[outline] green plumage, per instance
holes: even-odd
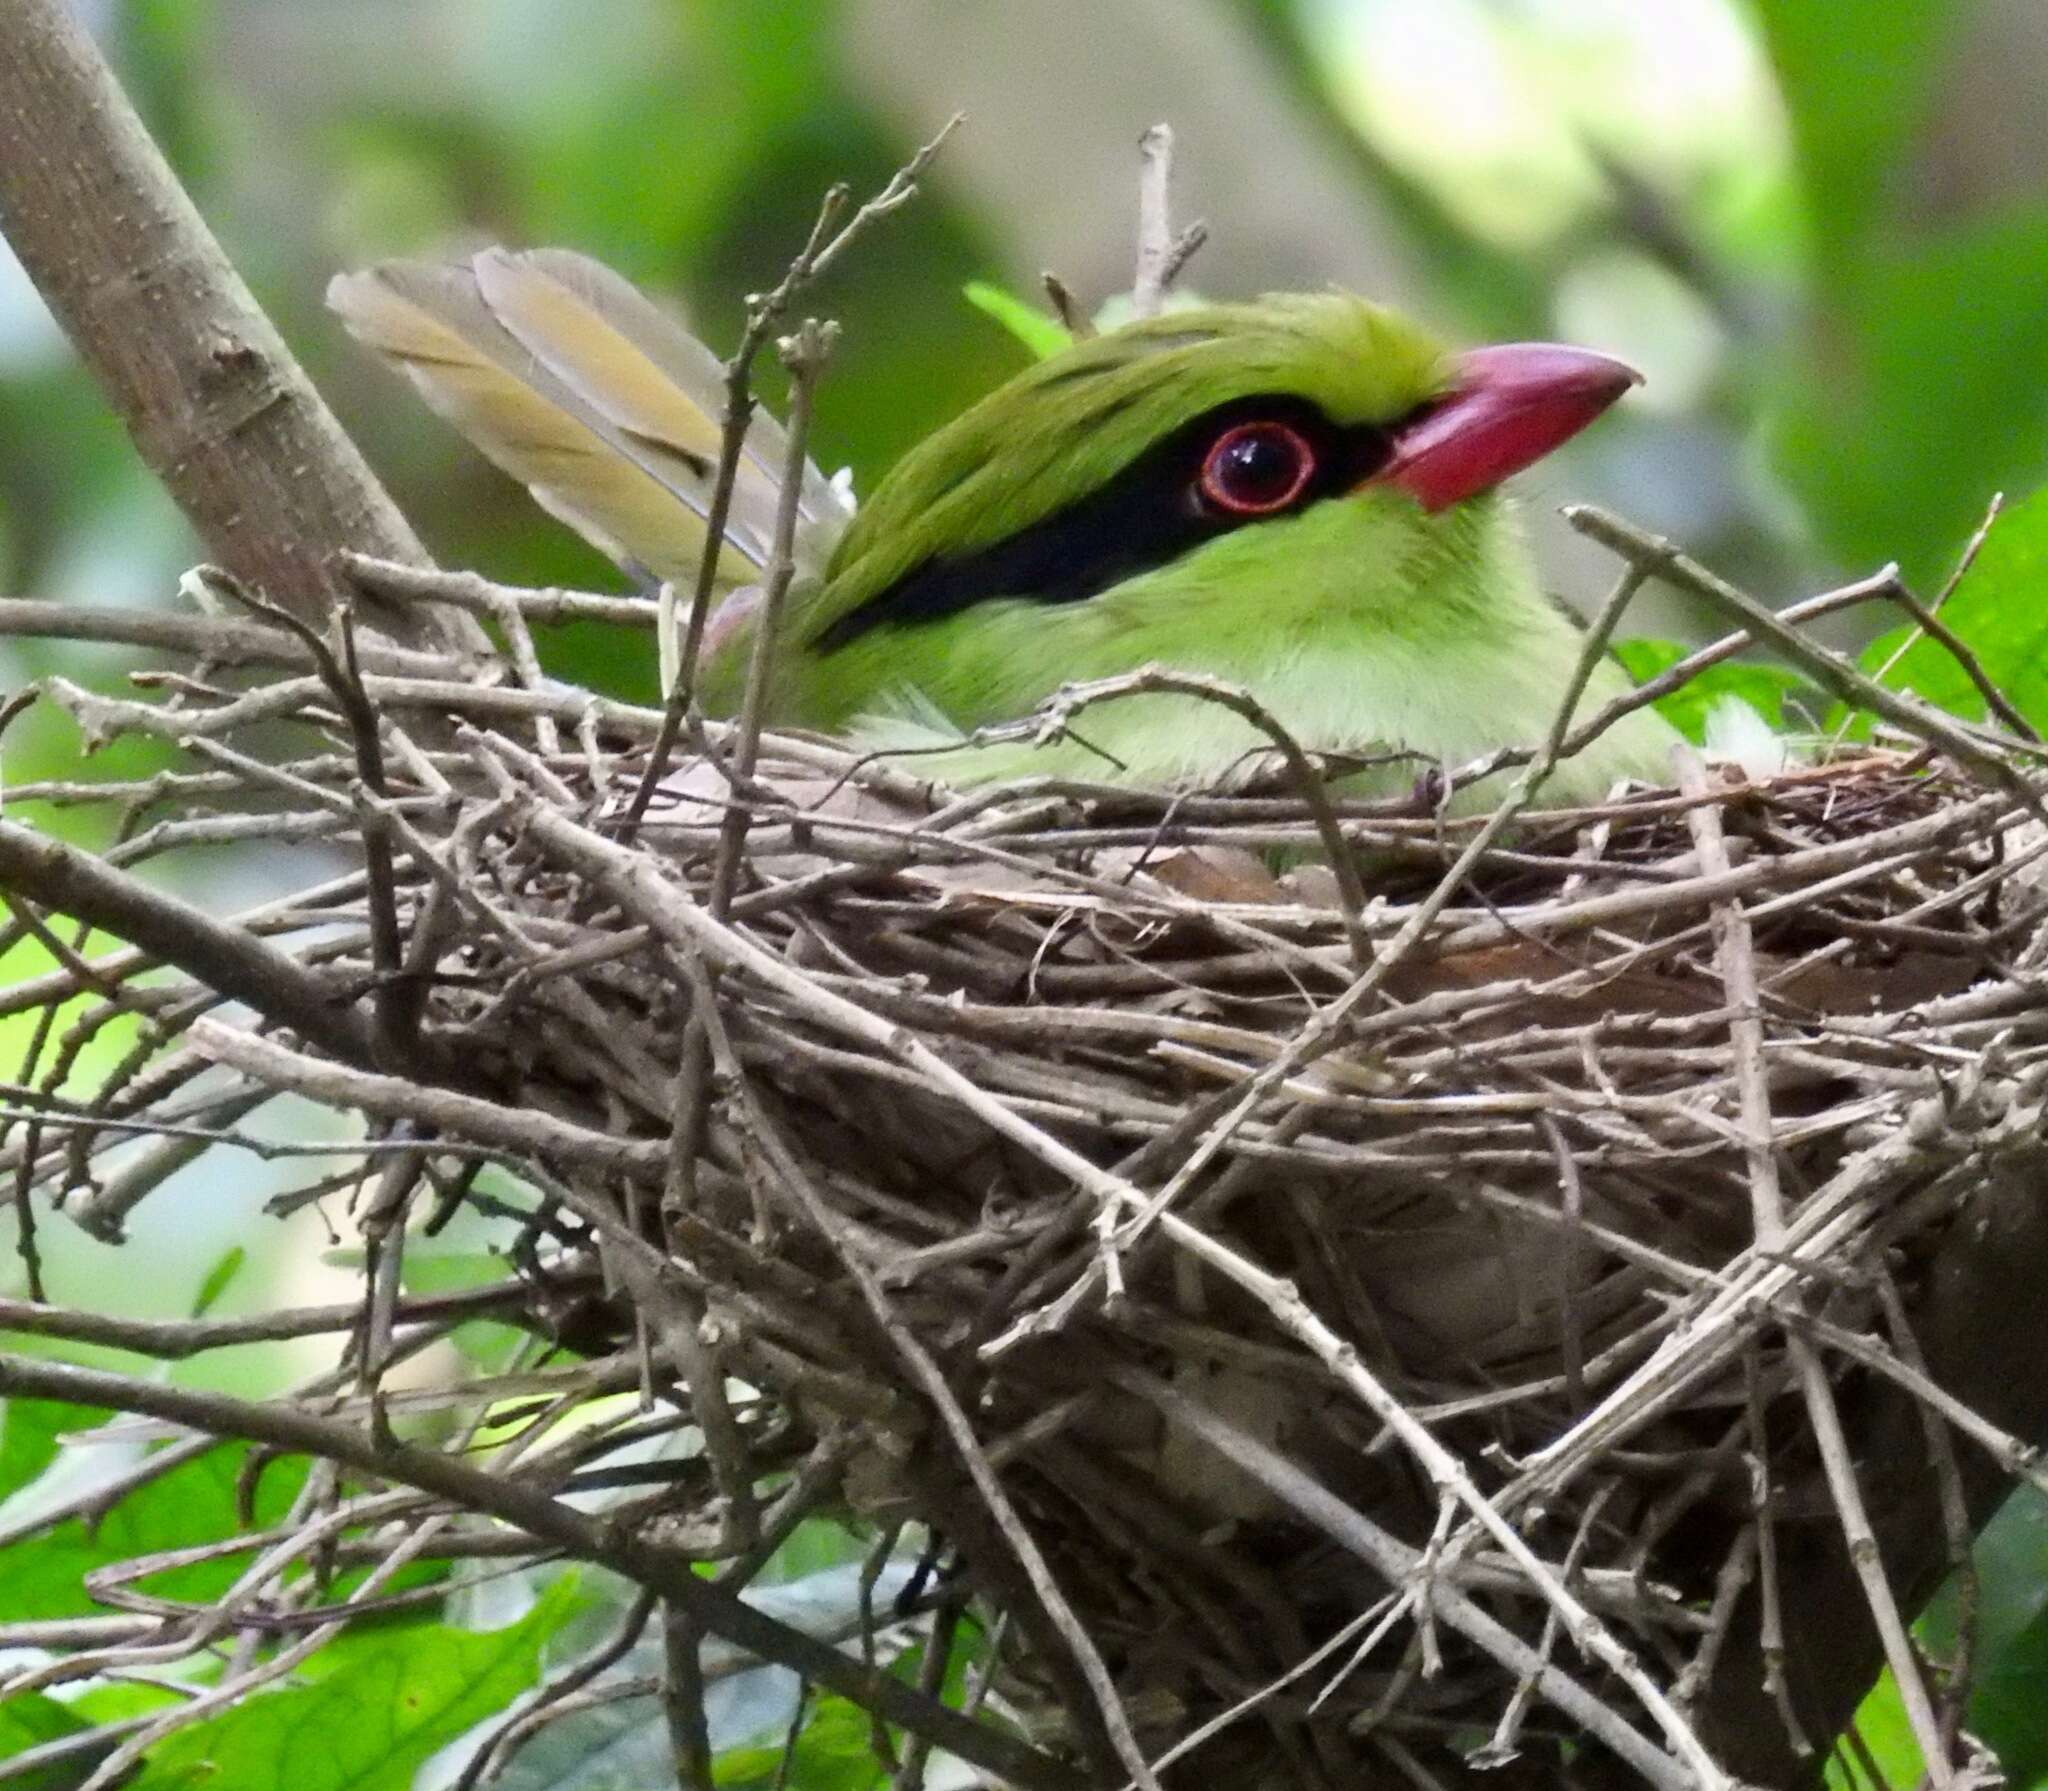
[[[1374,483],[1220,535],[1076,603],[997,595],[939,619],[874,626],[828,652],[809,642],[925,563],[958,561],[1052,515],[1104,484],[1173,430],[1231,400],[1278,394],[1311,402],[1335,425],[1391,424],[1445,391],[1454,364],[1439,344],[1401,318],[1349,295],[1330,293],[1171,313],[1082,343],[1020,375],[910,452],[866,503],[821,571],[794,590],[774,701],[776,719],[852,734],[875,747],[945,749],[917,762],[929,774],[961,782],[1037,772],[1150,785],[1227,779],[1264,740],[1247,722],[1198,699],[1148,695],[1090,709],[1069,738],[1043,745],[957,746],[973,728],[1026,716],[1064,683],[1106,677],[1157,662],[1243,685],[1309,748],[1413,755],[1359,781],[1367,788],[1405,789],[1422,769],[1540,740],[1581,651],[1580,632],[1544,598],[1506,502],[1488,493],[1431,513],[1400,489]],[[1623,723],[1558,775],[1550,800],[1594,799],[1623,775],[1663,781],[1671,730],[1646,712]],[[745,630],[728,630],[706,668],[702,695],[713,712],[735,705],[749,643]],[[1627,688],[1619,668],[1601,665],[1580,713]]]
[[[1445,382],[1449,364],[1439,345],[1384,309],[1335,293],[1275,297],[1258,303],[1171,313],[1088,340],[1018,376],[905,455],[857,516],[831,561],[828,582],[810,619],[825,623],[931,557],[954,557],[1020,530],[1111,478],[1148,446],[1185,422],[1235,398],[1279,393],[1306,398],[1338,424],[1387,422],[1411,409]]]
[[[1227,781],[1266,738],[1226,710],[1190,697],[1144,696],[1090,708],[1070,736],[1043,744],[962,744],[975,729],[1028,717],[1062,686],[1159,664],[1243,686],[1308,749],[1404,755],[1350,787],[1404,789],[1422,769],[1540,740],[1582,650],[1578,630],[1544,599],[1498,483],[1596,417],[1633,376],[1604,357],[1538,344],[1454,356],[1402,317],[1334,291],[1174,312],[1077,344],[1016,377],[905,456],[848,524],[841,490],[805,470],[797,577],[776,662],[770,719],[844,733],[872,747],[923,749],[919,768],[953,782],[1037,772],[1155,785]],[[336,278],[329,298],[348,325],[544,503],[608,553],[687,588],[702,557],[722,390],[710,353],[610,270],[566,251],[487,252],[450,267],[403,262]],[[1320,480],[1250,521],[1204,483],[1224,432],[1248,416],[1270,430],[1308,429]],[[764,571],[784,444],[772,419],[754,420],[720,566],[727,586]],[[1597,797],[1620,776],[1663,780],[1672,732],[1646,712],[1613,729],[1549,785],[1552,800]],[[738,707],[759,591],[747,586],[713,618],[698,693],[713,714]],[[1581,707],[1589,711],[1627,687],[1617,667],[1601,665]]]

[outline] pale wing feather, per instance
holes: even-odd
[[[614,270],[576,251],[550,248],[523,252],[510,258],[538,270],[600,313],[621,336],[663,374],[700,421],[677,421],[676,428],[690,430],[715,456],[721,443],[726,391],[724,363],[702,342],[682,328],[677,320]],[[787,460],[786,434],[780,421],[757,406],[743,445],[744,462],[758,469],[771,486],[779,486]],[[843,522],[850,513],[848,499],[807,458],[799,504],[799,515],[805,523]],[[628,414],[616,417],[622,427],[636,427]],[[556,363],[556,372],[568,378],[568,370]]]
[[[702,514],[708,514],[722,442],[723,373],[716,359],[621,278],[566,250],[517,255],[492,249],[474,259],[479,290],[501,324],[596,415],[598,430]],[[766,561],[772,542],[786,448],[781,427],[758,411],[742,450],[727,515],[726,532],[756,564]],[[810,521],[807,501],[830,491],[820,476],[809,467],[798,495],[799,520]]]
[[[702,523],[672,491],[618,454],[579,413],[584,407],[498,323],[484,303],[468,266],[399,262],[337,276],[328,287],[328,303],[357,338],[405,374],[431,406],[512,477],[527,485],[541,505],[615,559],[667,579],[692,577],[705,539]]]
[[[558,250],[523,258],[492,250],[464,264],[391,263],[334,279],[328,301],[356,336],[406,374],[430,404],[508,473],[530,487],[537,501],[616,560],[688,586],[698,573],[721,430],[706,406],[719,376],[716,359],[617,276],[582,257]],[[762,416],[750,431],[727,531],[722,587],[759,577],[768,555],[777,500],[776,476],[785,444],[780,426]],[[807,466],[803,509],[818,511],[798,532],[799,558],[827,553],[848,510],[839,493]]]

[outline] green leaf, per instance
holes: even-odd
[[[2048,605],[2041,600],[2048,591],[2048,490],[2043,490],[2001,513],[1942,613],[1944,622],[1973,651],[1987,675],[2037,727],[2048,728]],[[1862,655],[1862,666],[1896,688],[1910,689],[1946,711],[1981,719],[1986,708],[1974,684],[1945,647],[1925,637],[1906,647],[1912,630],[1903,627],[1875,640]],[[1903,645],[1896,664],[1883,669]]]
[[[1037,359],[1046,359],[1072,346],[1072,335],[1063,325],[1037,308],[1005,290],[986,281],[975,280],[967,283],[962,291],[969,303],[992,318],[1020,342]]]
[[[184,1697],[164,1684],[124,1680],[92,1682],[65,1703],[66,1710],[95,1726],[123,1722],[142,1715],[151,1714],[186,1701]],[[192,1668],[186,1682],[194,1686],[216,1683],[221,1665],[212,1662]]]
[[[237,1791],[407,1791],[423,1761],[505,1707],[538,1679],[543,1645],[571,1616],[579,1597],[573,1577],[567,1575],[548,1589],[525,1618],[498,1631],[478,1634],[439,1625],[408,1625],[343,1637],[314,1658],[323,1670],[312,1682],[251,1698],[208,1721],[173,1735],[153,1750],[129,1791],[182,1791],[201,1786]]]
[[[1785,702],[1796,693],[1813,693],[1813,687],[1797,673],[1783,667],[1742,662],[1725,662],[1707,669],[1653,705],[1661,715],[1696,745],[1704,742],[1708,715],[1718,703],[1733,697],[1755,708],[1773,730],[1786,731]],[[1663,673],[1693,650],[1668,641],[1639,639],[1616,643],[1613,654],[1638,684]]]
[[[2024,1484],[2013,1493],[1978,1538],[1974,1551],[1978,1583],[1976,1625],[1977,1662],[1965,1726],[1994,1750],[2013,1785],[2025,1785],[2048,1773],[2048,1497]],[[1924,1617],[1920,1629],[1938,1660],[1952,1657],[1956,1634],[1957,1588],[1951,1582]]]
[[[59,1701],[37,1691],[10,1697],[0,1705],[0,1764],[43,1744],[85,1731],[90,1726]],[[76,1760],[51,1765],[26,1775],[8,1779],[15,1791],[59,1791],[78,1782],[81,1772]]]
[[[870,1791],[887,1782],[887,1775],[873,1753],[871,1718],[857,1706],[834,1695],[822,1698],[807,1719],[797,1741],[788,1782],[807,1791]],[[753,1791],[773,1783],[784,1751],[780,1740],[768,1745],[730,1750],[717,1758],[713,1781],[725,1791]]]
[[[0,1497],[9,1496],[42,1475],[58,1457],[61,1433],[102,1423],[109,1414],[101,1410],[54,1401],[30,1399],[8,1399],[0,1410]]]
[[[249,1252],[238,1244],[229,1248],[208,1272],[194,1300],[190,1316],[195,1319],[202,1318],[211,1310],[246,1265]]]
[[[460,1292],[506,1280],[515,1272],[511,1258],[499,1251],[437,1251],[408,1247],[402,1266],[402,1280],[407,1292],[424,1295]]]
[[[218,1540],[239,1529],[234,1491],[248,1445],[228,1444],[207,1452],[127,1495],[91,1527],[76,1517],[0,1551],[0,1621],[47,1619],[101,1612],[85,1589],[84,1577],[94,1569],[150,1554]],[[60,1461],[57,1440],[62,1432],[104,1422],[107,1414],[55,1402],[11,1400],[0,1433],[0,1463],[11,1471],[32,1462],[35,1472],[6,1481],[12,1498],[33,1502],[43,1474],[55,1476],[53,1494],[87,1491],[94,1485],[95,1463],[69,1453]],[[247,1564],[233,1556],[184,1566],[149,1576],[148,1588],[168,1598],[206,1602],[227,1588]],[[305,1477],[305,1463],[295,1458],[269,1465],[255,1500],[259,1526],[281,1518]],[[133,1453],[111,1443],[106,1448],[108,1477],[133,1465]]]
[[[1977,1661],[1965,1727],[1992,1750],[2013,1786],[2033,1784],[2048,1770],[2048,1499],[2023,1484],[1979,1537],[1974,1553],[1978,1577]],[[1891,1673],[1886,1672],[1858,1710],[1857,1725],[1891,1788],[1908,1791],[1923,1782],[1922,1762]],[[1951,1581],[1916,1627],[1937,1660],[1951,1658],[1955,1644],[1956,1586]],[[1867,1791],[1862,1779],[1831,1765],[1826,1783],[1835,1791]]]
[[[1886,1786],[1898,1791],[1910,1791],[1923,1779],[1923,1763],[1893,1677],[1888,1669],[1858,1709],[1853,1722],[1882,1775]],[[1839,1749],[1829,1758],[1824,1781],[1829,1791],[1870,1791],[1863,1774],[1848,1768]]]
[[[2015,1491],[1978,1538],[1973,1552],[1977,1575],[1976,1664],[1965,1727],[1992,1749],[2013,1786],[2036,1784],[2048,1770],[2048,1498],[2024,1484]],[[1907,1791],[1921,1782],[1922,1766],[1893,1679],[1887,1671],[1859,1709],[1856,1723],[1891,1787]],[[1954,1658],[1959,1589],[1952,1579],[1916,1625],[1921,1640],[1937,1662]],[[1861,1779],[1846,1774],[1837,1763],[1830,1767],[1827,1783],[1835,1791],[1868,1791]]]
[[[869,1791],[888,1782],[888,1775],[874,1758],[872,1718],[848,1701],[827,1695],[810,1711],[797,1741],[787,1782],[808,1791]],[[784,1738],[777,1736],[753,1745],[728,1749],[717,1758],[714,1781],[728,1791],[756,1791],[775,1782],[784,1748]],[[968,1672],[986,1659],[986,1640],[977,1626],[964,1625],[956,1636],[940,1692],[941,1700],[958,1707],[964,1694]],[[900,1650],[889,1663],[888,1672],[907,1683],[916,1683],[921,1674],[926,1645],[920,1640]],[[900,1732],[892,1730],[900,1746]]]
[[[511,1260],[504,1253],[483,1251],[424,1252],[409,1247],[400,1274],[408,1292],[425,1295],[460,1292],[506,1280],[515,1273]],[[492,1319],[471,1319],[457,1325],[450,1335],[451,1342],[479,1372],[494,1373],[507,1369],[529,1336],[515,1326]]]
[[[766,1564],[756,1582],[763,1585],[793,1583],[827,1570],[863,1560],[870,1546],[869,1540],[848,1526],[832,1519],[819,1518],[803,1520]]]

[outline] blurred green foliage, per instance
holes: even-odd
[[[314,1653],[296,1682],[234,1702],[209,1721],[183,1728],[153,1750],[132,1791],[187,1791],[198,1786],[233,1785],[240,1791],[409,1791],[423,1762],[535,1685],[546,1641],[572,1616],[578,1595],[574,1578],[559,1578],[517,1622],[481,1634],[425,1622],[353,1631]]]
[[[206,214],[441,558],[512,580],[617,588],[619,575],[545,518],[347,343],[319,306],[335,268],[489,240],[576,245],[678,302],[714,348],[730,344],[747,294],[776,278],[833,182],[870,193],[972,88],[978,114],[925,193],[835,271],[818,296],[847,332],[819,405],[817,457],[867,488],[898,453],[1053,339],[1027,295],[1049,259],[1094,303],[1114,293],[1132,225],[1129,185],[1077,186],[1079,168],[1123,167],[1164,78],[1184,145],[1179,206],[1215,232],[1190,279],[1216,295],[1337,278],[1418,306],[1451,335],[1562,334],[1632,355],[1652,376],[1644,395],[1564,460],[1554,488],[1634,515],[1778,602],[1894,559],[1929,593],[2000,489],[2022,498],[2048,461],[2048,125],[2026,98],[2048,74],[2048,36],[2028,8],[1976,0],[1302,0],[1186,0],[1167,27],[1134,0],[1057,0],[1010,10],[933,0],[179,0],[106,0],[91,9],[133,95]],[[19,280],[0,266],[0,590],[102,603],[164,604],[196,548]],[[403,1786],[429,1752],[529,1685],[573,1598],[553,1590],[508,1629],[406,1623],[330,1647],[294,1686],[225,1714],[151,1762],[144,1786],[191,1783],[202,1755],[236,1763],[238,1785],[283,1783],[283,1739],[312,1722],[352,1750],[292,1781]],[[1983,1663],[1969,1718],[2024,1784],[2048,1772],[2048,1560],[2040,1500],[2018,1499],[1984,1541]],[[86,1567],[231,1528],[237,1451],[221,1449],[147,1486],[91,1530],[75,1523],[0,1577],[0,1616],[82,1611]],[[2048,507],[2016,502],[1955,591],[1947,616],[2034,720],[2048,728]],[[175,1242],[189,1274],[95,1281],[108,1306],[250,1297],[296,1265],[220,1255],[250,1207],[212,1192],[211,1219]],[[644,699],[654,683],[643,640],[592,626],[551,632],[542,652],[563,674]],[[98,1415],[25,1403],[0,1428],[0,1498],[59,1472],[60,1437]],[[1872,643],[1865,661],[1942,705],[1978,714],[1977,694],[1946,653],[1901,631]],[[806,1784],[864,1783],[866,1724],[827,1704],[804,1738]],[[92,1698],[164,1695],[102,1686],[75,1705],[37,1696],[0,1707],[0,1760],[76,1726]],[[76,734],[38,713],[6,739],[10,782],[79,774]],[[1678,721],[1698,735],[1708,696],[1739,695],[1774,719],[1795,679],[1752,663],[1687,693]],[[111,683],[129,659],[7,642],[0,649],[8,686],[50,671]],[[1873,1752],[1892,1783],[1912,1784],[1919,1765],[1882,1687],[1865,1712]],[[497,1267],[456,1250],[408,1271],[458,1286]],[[1605,572],[1551,544],[1553,578],[1582,597]],[[510,1337],[478,1323],[461,1342],[500,1364]],[[163,1582],[192,1597],[227,1581],[218,1564]],[[1628,649],[1641,676],[1683,651],[1648,639]],[[149,760],[126,744],[85,770],[132,775]],[[730,1758],[734,1783],[774,1773],[769,1749]],[[105,822],[42,809],[36,818],[98,838]],[[1637,626],[1675,634],[1701,619],[1674,608]],[[95,1043],[81,1070],[129,1042],[125,1024]],[[292,1489],[276,1467],[262,1481],[266,1514]],[[1017,168],[1042,171],[1025,201],[1005,181]],[[23,946],[0,969],[28,975],[43,959]]]
[[[1792,121],[1808,229],[1807,301],[1813,318],[1787,386],[1774,440],[1779,465],[1828,546],[1845,562],[1864,566],[1896,558],[1915,581],[1932,579],[1982,516],[1993,491],[2029,488],[2040,476],[2048,430],[2048,329],[2043,329],[2041,283],[2048,266],[2048,197],[2037,193],[1951,216],[1917,188],[1909,162],[1927,129],[1950,49],[1971,7],[1929,0],[1872,8],[1852,0],[1771,0],[1758,9]]]
[[[0,1578],[0,1622],[89,1615],[105,1608],[83,1586],[86,1574],[149,1554],[194,1546],[233,1532],[238,1524],[237,1484],[249,1454],[246,1444],[215,1448],[154,1478],[103,1515],[89,1511],[8,1554],[8,1570]],[[93,1453],[64,1452],[65,1472],[56,1473],[63,1435],[107,1421],[112,1415],[52,1402],[13,1399],[0,1419],[0,1497],[39,1484],[54,1499],[115,1478],[141,1464],[144,1452],[114,1443],[97,1445]],[[143,1581],[144,1588],[161,1596],[204,1602],[229,1588],[243,1564],[228,1557],[172,1567]],[[277,1522],[306,1477],[303,1460],[269,1465],[256,1489],[254,1514],[258,1523]]]

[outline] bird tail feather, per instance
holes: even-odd
[[[453,264],[395,261],[334,277],[327,301],[354,335],[409,378],[430,405],[549,510],[624,567],[688,587],[702,559],[723,434],[724,371],[714,354],[617,273],[578,253],[556,249],[514,252],[495,247]],[[788,445],[781,423],[757,408],[743,443],[723,538],[721,589],[759,578],[770,557]],[[799,570],[815,569],[851,510],[845,491],[805,461],[797,500]]]

